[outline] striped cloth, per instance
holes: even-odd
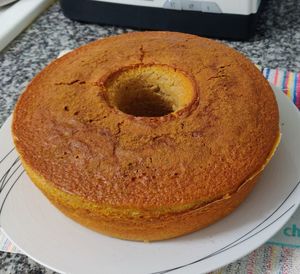
[[[13,253],[21,253],[18,248],[9,241],[6,237],[4,233],[3,234],[1,227],[0,230],[0,251],[3,251]],[[1,270],[0,272],[1,274]]]
[[[258,67],[269,82],[275,86],[276,86],[282,90],[293,102],[300,110],[300,73],[296,73],[285,70],[275,69],[266,68],[262,68]]]
[[[211,274],[233,274],[237,273],[244,274],[300,274],[300,209],[298,209],[294,215],[286,225],[271,239],[265,244],[250,254],[235,262],[228,265],[217,271],[211,272]],[[264,68],[258,67],[269,82],[278,87],[291,99],[300,111],[300,73],[295,73],[285,70]],[[4,235],[0,229],[0,250],[11,252],[20,252]]]
[[[212,272],[211,274],[300,274],[300,250],[284,247],[274,246],[270,244],[265,244],[250,254],[237,261],[222,268],[217,271]]]

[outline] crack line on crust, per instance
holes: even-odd
[[[56,85],[72,85],[76,83],[81,84],[86,84],[86,82],[84,81],[82,81],[78,79],[68,82],[58,82],[53,84]]]
[[[142,64],[145,56],[145,51],[143,47],[143,45],[141,45],[139,49],[140,53],[140,56],[139,59]]]

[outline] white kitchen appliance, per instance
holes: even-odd
[[[192,0],[60,0],[64,14],[72,19],[87,22],[113,25],[143,29],[164,30],[179,31],[197,34],[212,37],[239,39],[246,39],[250,37],[254,34],[257,18],[261,8],[263,0],[214,0],[210,1]]]
[[[33,22],[33,20],[52,4],[55,0],[21,0],[17,1],[7,0],[0,0],[0,51],[4,49],[14,38]]]

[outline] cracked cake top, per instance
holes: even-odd
[[[56,188],[100,204],[120,208],[156,210],[163,212],[181,210],[198,205],[203,205],[232,193],[264,165],[278,138],[278,110],[274,95],[268,83],[257,69],[243,56],[234,50],[222,44],[192,35],[166,32],[137,32],[99,40],[79,48],[53,62],[34,78],[20,98],[14,113],[13,133],[16,146],[24,162]]]

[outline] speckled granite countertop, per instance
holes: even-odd
[[[101,37],[108,36],[112,34],[121,33],[129,30],[113,27],[105,27],[89,24],[74,22],[64,17],[58,4],[55,4],[43,14],[25,31],[4,50],[0,54],[0,126],[2,125],[11,112],[20,93],[31,78],[63,50],[68,49],[72,49]],[[251,41],[245,42],[224,41],[242,52],[256,63],[266,67],[274,68],[279,67],[294,71],[300,71],[300,0],[288,0],[284,1],[276,0],[269,0],[266,4],[261,15],[257,28],[257,34]],[[32,261],[25,256],[0,252],[0,274],[15,273],[54,273],[45,269]]]

